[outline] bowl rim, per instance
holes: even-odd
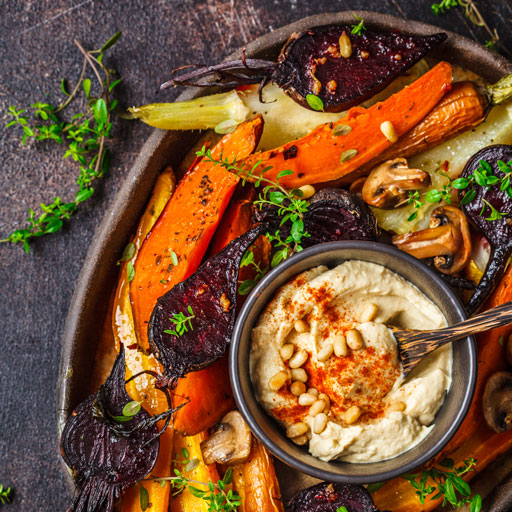
[[[344,474],[337,471],[328,471],[314,467],[296,458],[287,451],[276,445],[268,436],[252,414],[241,385],[241,373],[247,370],[241,367],[240,350],[243,329],[247,329],[247,319],[263,291],[274,284],[273,293],[284,283],[276,284],[275,278],[297,264],[311,259],[321,254],[328,255],[341,249],[356,250],[363,252],[380,252],[391,258],[396,258],[406,262],[414,268],[418,274],[423,274],[440,288],[454,308],[456,314],[463,319],[467,319],[467,314],[460,300],[442,278],[418,259],[392,246],[379,242],[357,241],[338,241],[319,244],[306,249],[292,256],[270,271],[255,287],[248,296],[236,320],[229,350],[229,366],[230,378],[236,404],[251,431],[266,448],[281,461],[297,470],[322,480],[346,483],[361,483],[362,479],[361,475]],[[477,370],[477,350],[474,336],[466,337],[469,360],[467,377],[464,381],[468,383],[464,391],[461,406],[455,413],[449,428],[442,433],[435,444],[418,458],[397,468],[368,474],[364,476],[364,483],[374,483],[389,480],[419,467],[439,453],[455,434],[466,415],[471,404],[476,384]],[[280,436],[285,440],[285,444],[293,447],[292,443],[280,431]],[[257,406],[267,415],[258,402],[253,392],[252,398]],[[396,457],[375,462],[382,463],[393,460],[403,455],[399,453]],[[371,463],[344,463],[370,467]],[[419,447],[429,435],[412,448]],[[414,282],[408,280],[412,285],[417,286]],[[247,378],[250,384],[250,374]],[[266,306],[262,305],[260,311]]]

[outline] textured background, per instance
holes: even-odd
[[[5,125],[8,105],[21,106],[46,99],[58,103],[60,78],[77,79],[81,59],[72,41],[76,38],[87,48],[97,47],[120,29],[124,36],[109,54],[108,64],[119,71],[124,81],[118,92],[123,105],[141,104],[154,101],[156,88],[173,67],[192,62],[215,63],[241,45],[273,29],[312,14],[350,9],[374,10],[435,24],[467,36],[486,40],[486,33],[467,22],[460,8],[438,18],[430,10],[430,1],[410,0],[230,0],[153,0],[95,0],[2,0],[0,4],[0,126]],[[61,233],[37,241],[28,256],[20,247],[0,245],[0,482],[15,488],[15,500],[6,510],[40,511],[65,509],[70,499],[61,470],[56,432],[55,397],[63,324],[76,280],[95,230],[114,197],[150,130],[142,124],[123,121],[116,123],[111,144],[113,155],[111,173],[96,187],[97,191]],[[76,165],[60,158],[63,152],[46,143],[22,145],[19,130],[1,128],[0,133],[0,239],[22,225],[29,207],[34,207],[40,202],[51,202],[55,194],[70,200],[75,191]],[[512,9],[508,1],[476,0],[489,24],[497,28],[505,45],[512,47],[512,35],[509,30],[512,19]]]

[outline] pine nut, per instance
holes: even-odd
[[[311,416],[315,416],[320,413],[324,411],[326,404],[327,403],[323,400],[318,399],[311,406],[309,410],[310,417]]]
[[[288,379],[288,373],[285,371],[280,371],[274,375],[269,379],[268,386],[271,391],[277,391],[281,389]]]
[[[289,361],[289,367],[293,369],[300,368],[306,361],[308,357],[308,353],[304,350],[298,350],[292,357]]]
[[[329,412],[331,401],[330,403],[330,398],[325,394],[324,393],[320,393],[318,396],[318,400],[323,400],[325,403],[326,404],[323,412],[327,414]]]
[[[339,334],[332,337],[333,341],[333,346],[334,352],[337,357],[344,357],[348,355],[348,349],[347,345],[346,338],[343,334]]]
[[[309,406],[313,404],[316,400],[316,397],[308,393],[303,393],[298,397],[298,401],[299,405],[304,406]]]
[[[326,414],[322,413],[320,413],[314,418],[313,425],[313,431],[315,434],[319,434],[323,432],[326,428],[328,419]]]
[[[388,411],[396,411],[401,412],[405,410],[406,409],[406,405],[404,402],[400,401],[395,401],[397,402],[393,402],[388,408]]]
[[[397,142],[398,138],[398,136],[394,126],[390,121],[385,121],[380,124],[380,129],[383,134],[389,142],[393,143]]]
[[[317,356],[317,360],[320,362],[324,362],[328,360],[331,356],[333,352],[333,345],[330,343],[326,343],[321,349],[318,353]]]
[[[307,185],[300,186],[298,190],[302,191],[302,195],[301,198],[304,199],[308,199],[312,197],[315,193],[316,192],[315,188],[311,185],[307,184]]]
[[[378,307],[376,304],[372,303],[368,303],[364,308],[361,317],[360,321],[361,323],[365,322],[369,322],[373,321],[376,317],[378,312]]]
[[[296,396],[300,396],[301,394],[305,393],[306,389],[306,385],[302,382],[296,381],[291,384],[290,389],[291,393]]]
[[[308,441],[308,437],[306,435],[302,435],[292,439],[293,442],[298,445],[301,446],[305,445]]]
[[[344,419],[346,423],[350,425],[351,424],[355,423],[359,418],[361,414],[361,409],[357,406],[353,406],[346,410],[344,414]]]
[[[302,368],[297,368],[299,369],[295,369],[291,370],[291,379],[294,381],[299,381],[305,383],[307,382],[308,378],[307,372]]]
[[[296,321],[294,325],[295,330],[299,333],[303,333],[309,331],[309,325],[303,319],[299,319],[301,320]]]
[[[284,361],[288,360],[292,357],[295,348],[293,344],[284,344],[280,349],[280,354],[282,358]]]
[[[339,49],[341,56],[345,58],[349,58],[352,54],[352,45],[350,39],[344,30],[343,32],[339,39]]]
[[[308,425],[306,423],[302,422],[298,422],[298,423],[292,425],[287,428],[286,434],[288,438],[295,438],[307,433],[308,429]]]
[[[352,329],[347,332],[346,337],[347,346],[353,350],[359,350],[364,347],[364,343],[361,334],[357,329]]]
[[[315,388],[309,388],[307,391],[307,392],[315,397],[318,397],[319,393],[319,391]]]

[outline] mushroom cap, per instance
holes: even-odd
[[[246,461],[250,454],[252,440],[251,433],[242,416],[238,411],[232,411],[225,415],[216,427],[210,437],[201,443],[201,449],[204,461],[207,464],[217,463],[225,465],[235,465]]]
[[[483,396],[483,411],[486,421],[491,429],[498,433],[502,433],[512,428],[512,372],[500,371],[491,375],[487,380]]]
[[[423,189],[430,185],[431,179],[429,174],[419,169],[409,168],[406,158],[397,158],[392,160],[388,160],[371,171],[362,188],[362,197],[364,201],[372,206],[383,209],[393,209],[408,199],[408,191]]]

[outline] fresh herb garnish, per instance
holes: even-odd
[[[175,324],[175,329],[173,330],[168,329],[163,332],[173,335],[178,337],[181,336],[190,330],[193,330],[192,321],[195,317],[192,307],[190,305],[186,308],[190,316],[186,316],[183,312],[177,314],[173,314],[172,318],[169,318],[170,321]]]
[[[76,39],[75,44],[83,55],[83,62],[81,74],[73,90],[69,94],[65,80],[61,81],[60,90],[67,98],[58,105],[40,102],[30,104],[31,117],[26,109],[10,106],[7,113],[13,118],[6,127],[18,126],[23,130],[22,141],[24,145],[29,138],[37,141],[50,140],[68,146],[62,158],[70,158],[78,163],[80,173],[77,180],[78,189],[73,200],[65,203],[60,197],[55,197],[52,203],[40,205],[40,215],[30,208],[26,227],[14,231],[0,242],[22,243],[26,252],[30,251],[29,243],[32,239],[59,231],[63,226],[64,220],[69,219],[77,210],[79,205],[94,194],[93,182],[103,176],[110,168],[110,154],[105,141],[111,137],[111,114],[117,105],[117,100],[110,99],[113,90],[122,80],[113,78],[115,72],[103,64],[104,51],[111,47],[122,34],[118,32],[98,50],[86,51]],[[86,111],[74,114],[69,121],[63,121],[58,117],[80,93],[82,88],[87,102]],[[91,80],[84,75],[89,67],[94,74],[100,87],[98,96],[91,94]]]
[[[114,420],[121,423],[129,421],[141,410],[142,401],[131,401],[126,403],[122,411],[122,415],[118,416],[113,416]]]
[[[256,273],[255,277],[253,279],[249,279],[242,282],[239,287],[238,292],[241,295],[247,295],[254,287],[261,278],[268,272],[268,268],[262,268],[260,264],[255,261],[254,252],[250,248],[244,255],[242,259],[240,264],[240,268],[248,266],[252,266]]]
[[[146,488],[142,486],[141,486],[139,490],[139,504],[142,512],[146,511],[149,507],[149,494]]]
[[[351,34],[356,35],[361,35],[364,30],[365,32],[366,28],[364,25],[364,19],[360,18],[357,14],[353,13],[355,19],[360,22],[351,26]]]
[[[445,173],[442,174],[448,179],[448,183],[443,186],[443,189],[431,189],[423,196],[427,202],[435,204],[444,200],[447,204],[451,204],[451,195],[454,190],[466,190],[460,202],[462,204],[467,204],[473,201],[476,196],[475,184],[485,188],[489,188],[497,186],[503,191],[512,199],[512,160],[507,163],[500,160],[497,163],[499,170],[504,174],[500,176],[495,175],[491,165],[486,160],[480,160],[478,167],[473,173],[466,177],[460,177],[453,180]],[[491,212],[485,220],[492,221],[499,220],[510,214],[510,212],[498,212],[487,200],[483,199],[482,210],[480,214],[482,217],[488,206]],[[409,191],[409,196],[408,203],[413,204],[416,211],[413,212],[407,220],[411,221],[417,217],[417,211],[426,203],[420,200],[420,195],[419,191]]]
[[[308,210],[309,204],[307,200],[302,199],[302,191],[298,189],[288,190],[280,184],[280,179],[293,174],[292,170],[283,170],[277,176],[275,181],[264,177],[264,173],[272,169],[271,165],[260,170],[261,161],[256,162],[251,169],[246,169],[243,165],[238,165],[236,158],[231,161],[221,155],[220,159],[213,158],[210,150],[204,147],[195,154],[199,157],[203,157],[215,165],[220,166],[242,178],[243,186],[249,179],[257,189],[263,184],[265,185],[254,204],[260,209],[266,206],[276,207],[278,215],[282,217],[281,226],[288,223],[290,227],[290,234],[283,240],[279,229],[273,234],[267,233],[265,237],[278,249],[272,258],[271,267],[275,267],[278,263],[295,253],[303,250],[302,240],[311,236],[304,229],[304,213]]]
[[[490,37],[491,38],[485,41],[485,47],[495,50],[497,45],[499,45],[501,49],[509,53],[508,50],[501,45],[499,35],[496,28],[491,29],[476,6],[474,0],[441,0],[440,2],[431,4],[432,11],[437,15],[443,14],[455,7],[463,7],[465,11],[465,16],[475,25],[479,27],[484,27]]]
[[[136,247],[134,243],[133,242],[129,242],[125,247],[122,254],[120,259],[117,261],[117,265],[119,265],[123,262],[128,261],[132,259],[136,251]]]
[[[415,490],[421,504],[424,504],[426,498],[436,499],[443,498],[442,506],[448,503],[455,507],[461,507],[466,504],[470,504],[471,512],[479,512],[482,504],[481,496],[477,494],[472,496],[470,485],[461,477],[467,473],[473,471],[477,461],[472,458],[465,459],[460,467],[455,467],[453,459],[446,458],[439,465],[447,469],[442,469],[439,467],[432,467],[428,469],[423,469],[422,473],[408,474],[401,476],[409,482]]]
[[[10,502],[10,498],[12,497],[12,491],[11,487],[4,488],[3,484],[0,484],[0,503],[4,504],[4,505]]]
[[[324,109],[324,105],[322,99],[316,95],[311,93],[306,95],[306,101],[311,108],[316,111],[323,111]]]
[[[336,512],[348,512],[347,508],[345,506],[341,506],[336,509]]]

